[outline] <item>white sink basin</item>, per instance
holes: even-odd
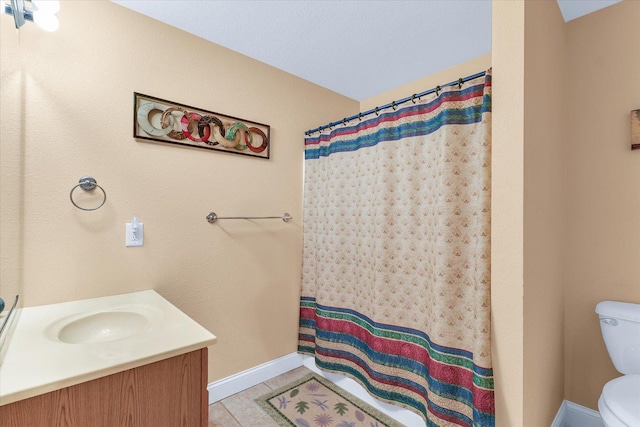
[[[215,343],[216,337],[152,289],[137,292],[31,307],[21,308],[16,318],[15,330],[0,366],[0,406],[35,396],[162,360],[206,347]]]
[[[135,334],[142,330],[149,322],[145,316],[133,312],[120,311],[116,312],[105,312],[92,314],[77,320],[73,321],[61,329],[58,335],[60,341],[73,344],[112,341],[130,336]]]
[[[46,329],[45,334],[51,339],[69,344],[84,344],[108,342],[129,338],[142,332],[153,325],[161,316],[161,312],[154,307],[142,305],[123,305],[106,309],[77,314],[56,320]]]

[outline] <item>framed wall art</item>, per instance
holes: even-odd
[[[631,146],[632,150],[640,150],[640,109],[631,111]]]
[[[163,143],[174,144],[269,159],[270,149],[270,126],[189,106],[134,92],[133,138]]]

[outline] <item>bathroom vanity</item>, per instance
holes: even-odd
[[[3,426],[206,426],[208,417],[207,369],[207,346],[215,343],[217,338],[154,291],[144,291],[128,294],[22,309],[0,369],[0,417]]]

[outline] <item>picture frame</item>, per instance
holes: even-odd
[[[265,124],[218,113],[170,101],[136,92],[134,92],[133,127],[133,138],[138,139],[242,155],[266,159],[270,159],[270,126]]]
[[[631,150],[640,150],[640,109],[631,111]]]

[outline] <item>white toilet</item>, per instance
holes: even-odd
[[[609,301],[603,301],[596,305],[596,312],[599,316],[602,334],[610,357],[615,367],[623,376],[609,381],[604,387],[598,403],[599,412],[605,425],[609,427],[640,427],[640,304]]]

